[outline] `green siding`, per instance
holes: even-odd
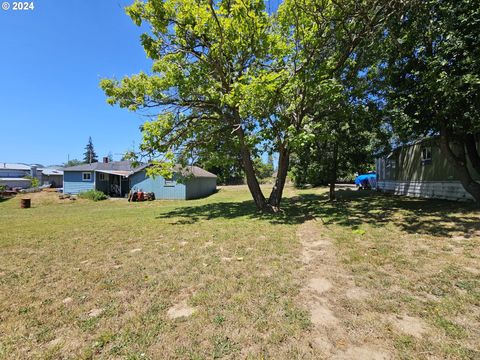
[[[390,177],[387,172],[385,179],[389,180],[408,181],[447,181],[458,180],[453,166],[448,161],[437,144],[436,140],[431,139],[412,145],[403,147],[396,150],[388,160],[395,160],[395,169],[391,169]],[[431,147],[432,157],[431,163],[427,164],[422,164],[421,153],[423,147]],[[471,169],[475,179],[480,179],[480,175],[476,173]]]

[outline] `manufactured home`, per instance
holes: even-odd
[[[453,200],[473,200],[473,198],[463,187],[456,175],[454,168],[443,154],[438,144],[438,138],[433,137],[421,140],[411,144],[402,146],[396,149],[386,157],[376,159],[377,189],[383,192],[409,196],[429,198],[435,198]],[[470,173],[474,174],[474,179],[480,182],[480,176],[472,168]]]

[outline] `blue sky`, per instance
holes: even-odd
[[[136,27],[122,9],[134,0],[36,0],[33,11],[0,10],[0,34],[1,38],[0,69],[0,161],[49,164],[61,164],[69,158],[81,158],[90,135],[99,158],[111,152],[117,160],[124,151],[132,148],[132,143],[139,144],[140,138],[139,126],[144,120],[141,116],[106,104],[106,97],[97,84],[102,77],[121,77],[150,69],[150,64],[139,42],[140,28]],[[11,5],[14,0],[7,0]]]

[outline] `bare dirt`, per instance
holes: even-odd
[[[377,335],[367,325],[362,329],[358,319],[363,318],[367,319],[371,314],[358,314],[350,312],[343,305],[342,301],[359,302],[365,301],[370,295],[367,290],[358,286],[353,282],[352,277],[339,263],[334,245],[325,235],[325,230],[321,224],[314,220],[309,220],[300,226],[297,232],[302,244],[302,259],[307,277],[305,284],[301,291],[301,300],[310,313],[313,326],[311,333],[311,345],[328,359],[360,359],[377,360],[392,359],[393,355],[381,346]],[[421,333],[421,327],[407,326],[402,322],[402,327],[411,333]],[[367,320],[361,323],[369,324]],[[406,316],[403,320],[410,320]]]
[[[187,299],[186,297],[182,297],[179,301],[167,310],[167,316],[172,319],[175,319],[184,317],[188,317],[194,314],[195,313],[195,309],[187,304]]]
[[[427,332],[428,328],[424,321],[416,317],[412,317],[407,315],[399,317],[395,317],[392,321],[395,328],[399,331],[407,335],[414,336],[412,337],[420,338]]]

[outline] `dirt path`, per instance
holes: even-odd
[[[310,220],[300,226],[297,232],[302,244],[302,258],[307,276],[306,282],[301,292],[301,300],[310,312],[313,326],[311,346],[316,348],[329,359],[354,359],[358,360],[393,359],[392,355],[384,346],[382,336],[375,331],[375,315],[362,311],[362,303],[372,296],[366,290],[355,285],[353,278],[340,262],[333,243],[327,237],[328,231],[320,221]]]

